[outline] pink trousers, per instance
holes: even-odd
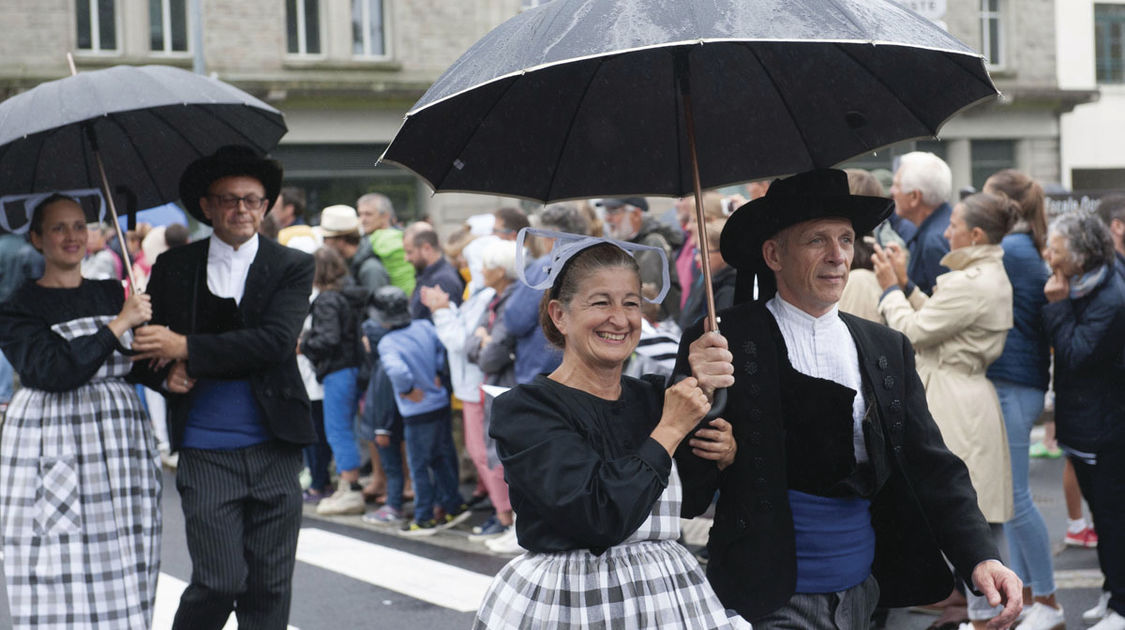
[[[478,478],[482,481],[494,507],[499,512],[506,512],[512,510],[507,486],[504,480],[503,468],[500,464],[490,470],[488,462],[484,430],[484,411],[483,404],[479,402],[463,402],[463,419],[466,448],[478,473]]]

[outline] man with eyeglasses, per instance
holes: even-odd
[[[302,464],[300,446],[317,441],[306,394],[297,366],[295,348],[308,305],[314,270],[313,257],[258,236],[258,226],[281,187],[282,167],[278,162],[256,156],[249,147],[227,146],[189,165],[180,180],[181,202],[196,219],[213,227],[212,237],[163,253],[153,268],[148,288],[153,304],[152,324],[137,328],[134,343],[138,377],[167,395],[171,448],[180,453],[176,484],[182,498],[189,552],[193,563],[192,580],[182,596],[173,629],[220,629],[234,610],[240,627],[284,629],[288,620],[297,537],[302,513],[302,497],[298,477]]]
[[[520,209],[513,207],[501,207],[494,212],[494,222],[492,234],[503,240],[515,241],[519,230],[530,225],[527,215]]]

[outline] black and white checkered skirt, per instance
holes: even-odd
[[[11,615],[15,628],[133,629],[150,627],[159,563],[161,528],[160,499],[162,477],[150,423],[132,386],[122,380],[129,367],[129,358],[114,353],[90,383],[60,394],[29,388],[20,389],[11,401],[0,436],[0,523]],[[74,336],[99,325],[97,317],[71,332]]]
[[[679,515],[682,489],[674,466],[668,486],[657,501],[649,518],[625,541],[597,557],[586,549],[557,553],[526,553],[512,560],[495,577],[478,611],[474,629],[521,629],[544,628],[618,630],[660,628],[708,629],[713,628],[749,628],[749,624],[737,616],[730,619],[709,584],[698,562],[677,540],[680,534]]]

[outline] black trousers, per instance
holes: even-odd
[[[233,610],[241,630],[285,630],[289,614],[297,540],[302,516],[302,497],[298,477],[302,464],[300,448],[280,442],[272,442],[232,451],[181,449],[176,484],[182,500],[189,552],[193,566],[191,581],[183,594],[174,620],[173,630],[220,630]]]
[[[1104,590],[1110,592],[1109,608],[1125,616],[1125,439],[1118,437],[1098,450],[1096,465],[1087,464],[1075,457],[1070,456],[1082,494],[1089,505],[1098,537],[1097,553],[1101,570],[1105,576]]]

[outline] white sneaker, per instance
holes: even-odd
[[[1024,609],[1028,612],[1019,625],[1020,630],[1065,630],[1065,617],[1062,607],[1055,608],[1039,602],[1035,602],[1029,609]]]
[[[517,554],[526,551],[519,545],[516,533],[516,529],[514,525],[509,527],[507,532],[495,538],[487,540],[485,542],[486,547],[493,552],[503,554]]]
[[[1090,630],[1125,630],[1125,618],[1113,610],[1109,610],[1104,618],[1099,622],[1090,628]]]
[[[1108,611],[1108,603],[1111,596],[1110,592],[1102,590],[1098,602],[1095,606],[1083,612],[1082,619],[1086,624],[1093,624],[1099,621],[1105,617]]]
[[[317,505],[316,511],[318,515],[362,515],[365,511],[365,500],[360,490],[351,490],[349,482],[341,481],[337,489],[332,495],[321,500]]]

